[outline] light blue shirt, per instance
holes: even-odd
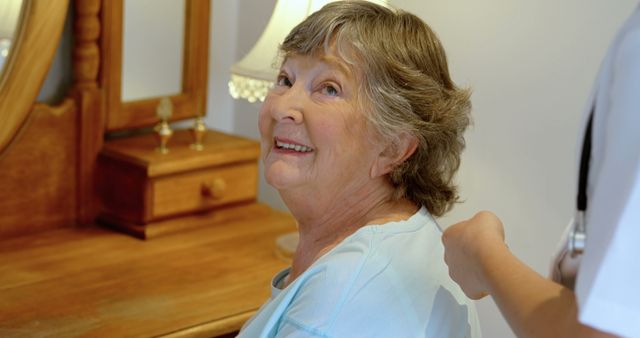
[[[240,332],[239,337],[441,337],[480,337],[480,329],[475,309],[472,303],[450,278],[443,259],[444,251],[441,242],[441,231],[427,210],[423,208],[407,220],[377,225],[369,225],[361,228],[319,259],[299,277],[282,290],[278,288],[288,273],[288,269],[277,274],[272,283],[272,296]]]

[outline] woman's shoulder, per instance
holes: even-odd
[[[355,282],[360,281],[368,285],[374,280],[379,279],[383,280],[389,279],[392,274],[404,279],[418,274],[432,281],[437,273],[448,275],[443,258],[444,250],[441,241],[441,232],[435,221],[424,208],[406,220],[366,226],[347,238],[319,259],[314,265],[326,272],[327,276],[323,281],[331,284],[344,285],[349,281]]]
[[[353,330],[394,330],[408,333],[417,330],[425,330],[432,315],[451,313],[465,313],[454,318],[456,324],[469,323],[476,311],[459,295],[463,295],[449,278],[443,259],[443,252],[438,231],[433,224],[396,224],[386,229],[384,224],[368,229],[350,237],[316,262],[313,266],[290,285],[295,295],[286,312],[285,320],[299,326],[312,327],[328,334]],[[420,223],[431,217],[418,217]],[[437,303],[438,311],[433,311]]]

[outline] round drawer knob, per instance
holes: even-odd
[[[204,183],[203,182],[201,191],[203,196],[218,199],[222,198],[225,190],[226,190],[226,183],[222,178],[217,178],[210,182]]]

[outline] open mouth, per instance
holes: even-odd
[[[304,145],[281,141],[283,140],[274,139],[274,144],[277,149],[287,150],[292,151],[303,153],[313,152],[312,148]]]

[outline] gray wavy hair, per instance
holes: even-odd
[[[335,45],[339,56],[360,75],[359,103],[370,122],[381,136],[394,143],[401,133],[408,133],[416,137],[418,144],[416,151],[404,162],[388,173],[388,179],[395,188],[394,199],[406,198],[427,208],[432,215],[439,216],[445,214],[459,198],[453,178],[460,165],[460,156],[465,146],[463,134],[470,122],[470,90],[457,88],[449,76],[446,56],[441,43],[430,27],[415,15],[399,10],[393,10],[365,1],[337,1],[328,4],[310,16],[291,31],[280,47],[282,58],[294,55],[315,55],[325,53],[331,45]]]

